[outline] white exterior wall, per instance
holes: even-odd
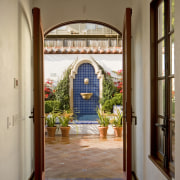
[[[0,22],[1,26],[0,31],[1,36],[0,39],[0,60],[1,64],[0,69],[0,80],[1,84],[0,93],[0,175],[2,180],[27,180],[33,171],[33,157],[34,159],[33,150],[32,121],[28,117],[32,109],[32,102],[31,98],[32,86],[32,65],[31,58],[32,40],[31,5],[30,0],[1,0],[0,5]],[[14,78],[18,79],[19,85],[14,89]],[[10,125],[7,129],[7,122],[9,118]]]
[[[44,57],[44,78],[45,80],[50,79],[56,81],[58,81],[63,78],[63,74],[71,64],[75,62],[75,60],[86,58],[94,59],[97,62],[108,72],[112,73],[112,71],[117,71],[121,69],[122,69],[122,54],[89,54],[91,55],[83,54],[45,54]]]

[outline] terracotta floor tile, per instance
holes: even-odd
[[[107,180],[123,180],[124,176],[122,168],[123,157],[122,156],[123,152],[122,149],[123,143],[122,138],[117,138],[113,136],[109,136],[105,139],[100,139],[99,135],[72,135],[67,138],[60,137],[62,136],[57,136],[53,138],[46,137],[45,142],[46,143],[45,150],[45,168],[46,180]]]

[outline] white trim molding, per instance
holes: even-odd
[[[73,95],[73,79],[75,79],[75,75],[79,72],[78,71],[79,66],[85,63],[88,63],[92,65],[95,71],[96,76],[97,74],[97,79],[99,79],[99,98],[102,98],[103,86],[103,82],[104,74],[103,76],[102,71],[99,67],[96,61],[90,57],[86,58],[77,59],[73,65],[72,66],[71,72],[69,78],[70,78],[70,82],[69,87],[70,87],[69,91],[70,101],[70,107],[72,111],[73,109],[73,98],[74,100]]]

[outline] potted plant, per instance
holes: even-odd
[[[73,119],[73,113],[70,111],[64,110],[64,111],[59,117],[59,121],[61,126],[60,127],[62,135],[62,137],[66,137],[69,136],[70,126],[69,125],[69,121],[72,121]]]
[[[47,128],[48,136],[51,137],[55,137],[55,132],[57,127],[55,125],[56,120],[57,116],[57,113],[52,112],[50,113],[46,116],[45,117]]]
[[[109,119],[100,109],[99,107],[97,110],[98,118],[99,116],[98,123],[101,125],[97,128],[99,128],[100,137],[104,137],[103,138],[107,136],[107,132],[109,123]]]
[[[118,108],[117,113],[117,115],[115,115],[114,120],[113,118],[110,122],[113,126],[114,131],[115,135],[115,136],[120,137],[122,136],[123,124],[123,114]]]

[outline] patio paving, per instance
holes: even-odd
[[[46,180],[124,180],[123,165],[123,143],[122,138],[119,137],[109,136],[105,139],[101,139],[98,135],[71,135],[68,137],[64,138],[60,136],[53,138],[46,137],[45,142],[45,170]]]

